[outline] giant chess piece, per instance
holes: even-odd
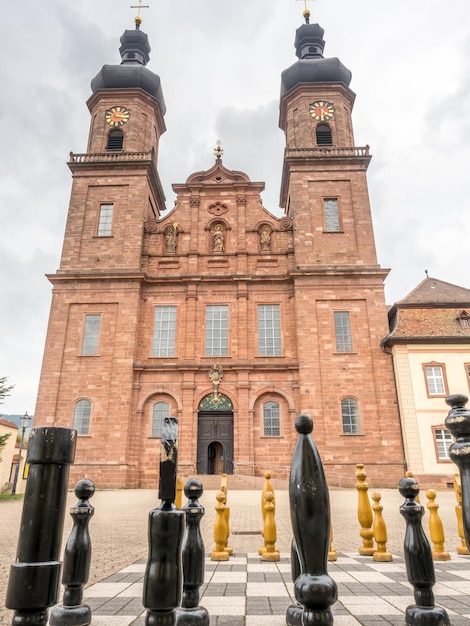
[[[76,444],[76,431],[68,428],[52,427],[42,427],[31,430],[26,461],[30,466],[24,499],[17,552],[16,562],[11,566],[5,606],[15,611],[12,622],[13,626],[46,626],[48,619],[48,608],[57,603],[60,581],[60,567],[59,554],[62,542],[63,527],[65,514],[69,469],[74,460]]]
[[[449,448],[449,456],[459,469],[461,478],[463,530],[467,546],[470,546],[470,410],[465,406],[468,401],[468,397],[463,394],[455,394],[447,397],[446,402],[451,408],[445,420],[445,424],[456,440]]]
[[[94,513],[94,508],[89,502],[95,491],[95,485],[91,480],[83,479],[76,484],[75,495],[79,500],[75,506],[71,508],[70,513],[73,520],[73,527],[65,548],[62,581],[65,588],[62,605],[56,605],[51,611],[50,626],[87,626],[91,623],[92,617],[91,609],[87,604],[82,604],[83,598],[83,588],[88,580],[91,560],[91,544],[88,526],[90,520]]]
[[[186,528],[183,541],[182,555],[183,563],[183,591],[182,608],[177,610],[176,619],[177,626],[209,626],[210,620],[207,610],[199,605],[200,593],[200,588],[204,581],[204,573],[205,553],[204,544],[200,529],[201,520],[205,513],[204,507],[198,501],[203,493],[203,483],[197,479],[189,479],[184,487],[184,492],[189,501],[183,508],[186,518]]]
[[[435,572],[430,545],[422,527],[422,518],[424,514],[424,507],[415,500],[420,491],[415,478],[402,478],[399,484],[399,491],[406,501],[400,508],[400,512],[406,521],[406,530],[404,544],[404,553],[408,580],[413,586],[416,605],[407,606],[405,620],[407,626],[442,626],[451,625],[446,610],[435,606],[434,595],[432,589],[435,583]]]
[[[177,466],[177,447],[178,425],[177,418],[169,417],[164,420],[162,432],[160,466],[159,494],[161,505],[149,513],[149,555],[144,578],[143,597],[143,604],[147,611],[145,619],[145,626],[176,626],[176,609],[180,606],[182,593],[183,574],[182,569],[182,544],[185,527],[185,513],[175,507]]]
[[[329,494],[320,456],[310,434],[313,429],[313,421],[310,415],[302,414],[296,417],[295,426],[299,436],[293,455],[289,485],[290,511],[295,544],[300,564],[301,573],[294,582],[295,595],[298,605],[292,605],[287,609],[286,619],[288,626],[333,626],[333,617],[330,607],[337,599],[337,587],[335,581],[327,574],[327,563],[330,538],[330,515]]]

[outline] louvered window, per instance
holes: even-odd
[[[326,124],[319,124],[316,129],[316,141],[318,146],[330,146],[333,144],[332,137],[332,132],[330,126]]]
[[[122,151],[123,147],[123,140],[124,136],[122,131],[118,129],[114,129],[109,132],[108,137],[107,145],[106,149],[109,151]]]

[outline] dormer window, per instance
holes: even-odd
[[[460,322],[461,327],[466,329],[470,328],[470,314],[465,311],[463,311],[457,316],[456,320]]]
[[[332,132],[331,127],[327,124],[319,124],[316,128],[316,140],[317,146],[333,146],[332,136]]]
[[[123,147],[123,142],[124,136],[122,130],[118,129],[114,129],[109,132],[106,150],[111,151],[122,151]]]

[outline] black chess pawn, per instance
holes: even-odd
[[[327,573],[328,554],[330,541],[330,515],[329,494],[320,456],[310,434],[313,429],[313,419],[308,415],[302,414],[296,417],[295,426],[299,436],[293,455],[289,486],[289,492],[291,519],[296,549],[300,564],[300,573],[294,584],[295,595],[298,605],[293,605],[287,609],[286,620],[289,626],[300,624],[304,626],[333,626],[333,617],[330,607],[337,599],[337,587],[335,582]]]
[[[63,604],[55,606],[51,611],[50,626],[87,626],[91,623],[92,615],[90,607],[83,603],[83,588],[88,580],[91,560],[91,542],[88,527],[89,522],[94,513],[94,508],[89,502],[95,491],[95,484],[90,480],[85,479],[78,482],[75,488],[75,494],[79,500],[75,506],[71,508],[70,513],[73,520],[73,527],[65,548],[62,581],[64,588]]]
[[[419,491],[418,483],[413,477],[402,478],[399,484],[399,491],[406,501],[400,508],[400,512],[406,521],[406,530],[404,544],[404,551],[407,574],[409,582],[413,585],[416,605],[407,606],[405,621],[408,626],[445,626],[451,624],[445,609],[435,606],[434,597],[432,588],[435,583],[435,573],[431,548],[422,526],[422,518],[424,514],[424,507],[416,501]]]
[[[200,588],[204,581],[205,548],[200,529],[201,520],[205,512],[204,508],[198,501],[203,493],[203,483],[197,479],[190,479],[185,483],[184,492],[189,501],[183,508],[186,518],[186,527],[183,542],[182,552],[183,566],[183,591],[182,608],[177,610],[176,619],[177,626],[209,626],[210,620],[207,610],[199,605],[200,593]]]

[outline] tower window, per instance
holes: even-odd
[[[112,232],[113,208],[113,204],[101,204],[100,206],[99,221],[98,225],[97,236],[101,237],[106,236],[111,236]]]
[[[350,321],[350,315],[348,311],[334,311],[334,320],[336,344],[336,352],[352,352],[352,341]]]
[[[122,130],[118,129],[114,129],[109,132],[106,150],[111,151],[122,151],[123,147],[123,142],[124,136]]]
[[[81,354],[84,356],[96,356],[98,353],[99,341],[101,318],[101,314],[91,314],[85,316],[85,323],[83,337],[82,349]]]
[[[316,141],[318,146],[330,146],[333,144],[332,137],[332,132],[330,126],[326,124],[319,124],[316,129]]]
[[[338,202],[338,198],[325,198],[323,202],[324,204],[324,218],[325,232],[340,232],[341,230]]]

